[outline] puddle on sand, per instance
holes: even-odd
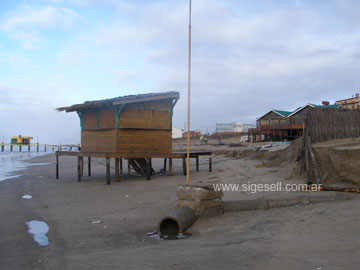
[[[161,240],[177,240],[190,238],[192,235],[193,234],[187,233],[181,233],[174,235],[163,235],[157,232],[150,232],[146,235],[154,239]]]
[[[22,198],[25,199],[30,199],[33,197],[30,195],[23,195]]]
[[[49,243],[46,233],[49,231],[49,227],[45,222],[41,221],[34,220],[32,221],[26,222],[26,224],[28,227],[28,231],[33,237],[36,242],[41,246],[47,246]]]

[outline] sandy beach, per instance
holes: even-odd
[[[106,186],[104,160],[100,159],[93,160],[92,177],[84,177],[83,182],[77,182],[76,171],[76,159],[72,157],[60,157],[60,179],[55,180],[55,154],[48,155],[34,158],[29,162],[38,163],[51,163],[43,166],[32,166],[21,172],[21,177],[0,182],[1,246],[0,261],[1,269],[220,269],[358,269],[360,241],[358,230],[360,223],[360,199],[354,194],[352,200],[338,201],[258,211],[251,211],[228,213],[217,217],[200,219],[187,231],[193,235],[189,239],[167,241],[150,238],[146,234],[155,230],[160,219],[173,210],[177,202],[176,191],[179,184],[184,184],[185,180],[179,159],[174,162],[174,176],[154,175],[150,181],[138,176],[124,174],[119,181]],[[242,183],[247,180],[256,183],[272,183],[278,181],[297,181],[285,179],[283,170],[279,167],[271,168],[257,168],[258,160],[246,159],[236,159],[213,155],[213,172],[208,172],[207,162],[205,158],[200,159],[200,172],[195,172],[194,166],[191,167],[191,183],[196,184],[229,183]],[[27,231],[26,222],[31,220],[45,221],[50,228],[47,234],[49,245],[40,247]],[[224,199],[281,198],[294,196],[294,193],[281,192],[273,193],[225,192]],[[153,164],[156,170],[162,166],[162,160],[154,159]],[[32,195],[32,199],[21,199],[24,194]]]

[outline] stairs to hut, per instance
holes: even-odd
[[[146,159],[144,158],[131,158],[133,159],[128,159],[131,166],[137,173],[142,175],[146,175]],[[150,163],[150,169],[151,173],[153,173],[155,172]]]

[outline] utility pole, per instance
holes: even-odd
[[[191,85],[191,0],[190,0],[189,5],[189,44],[188,65],[188,106],[187,125],[187,167],[186,165],[187,172],[187,176],[186,180],[188,185],[190,179],[189,174],[189,170],[190,150],[190,105]]]

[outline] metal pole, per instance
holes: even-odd
[[[186,170],[187,170],[186,177],[186,181],[188,185],[190,178],[189,174],[190,148],[190,104],[191,84],[191,0],[190,0],[189,5],[189,46],[188,65],[188,106],[187,125],[187,163]]]

